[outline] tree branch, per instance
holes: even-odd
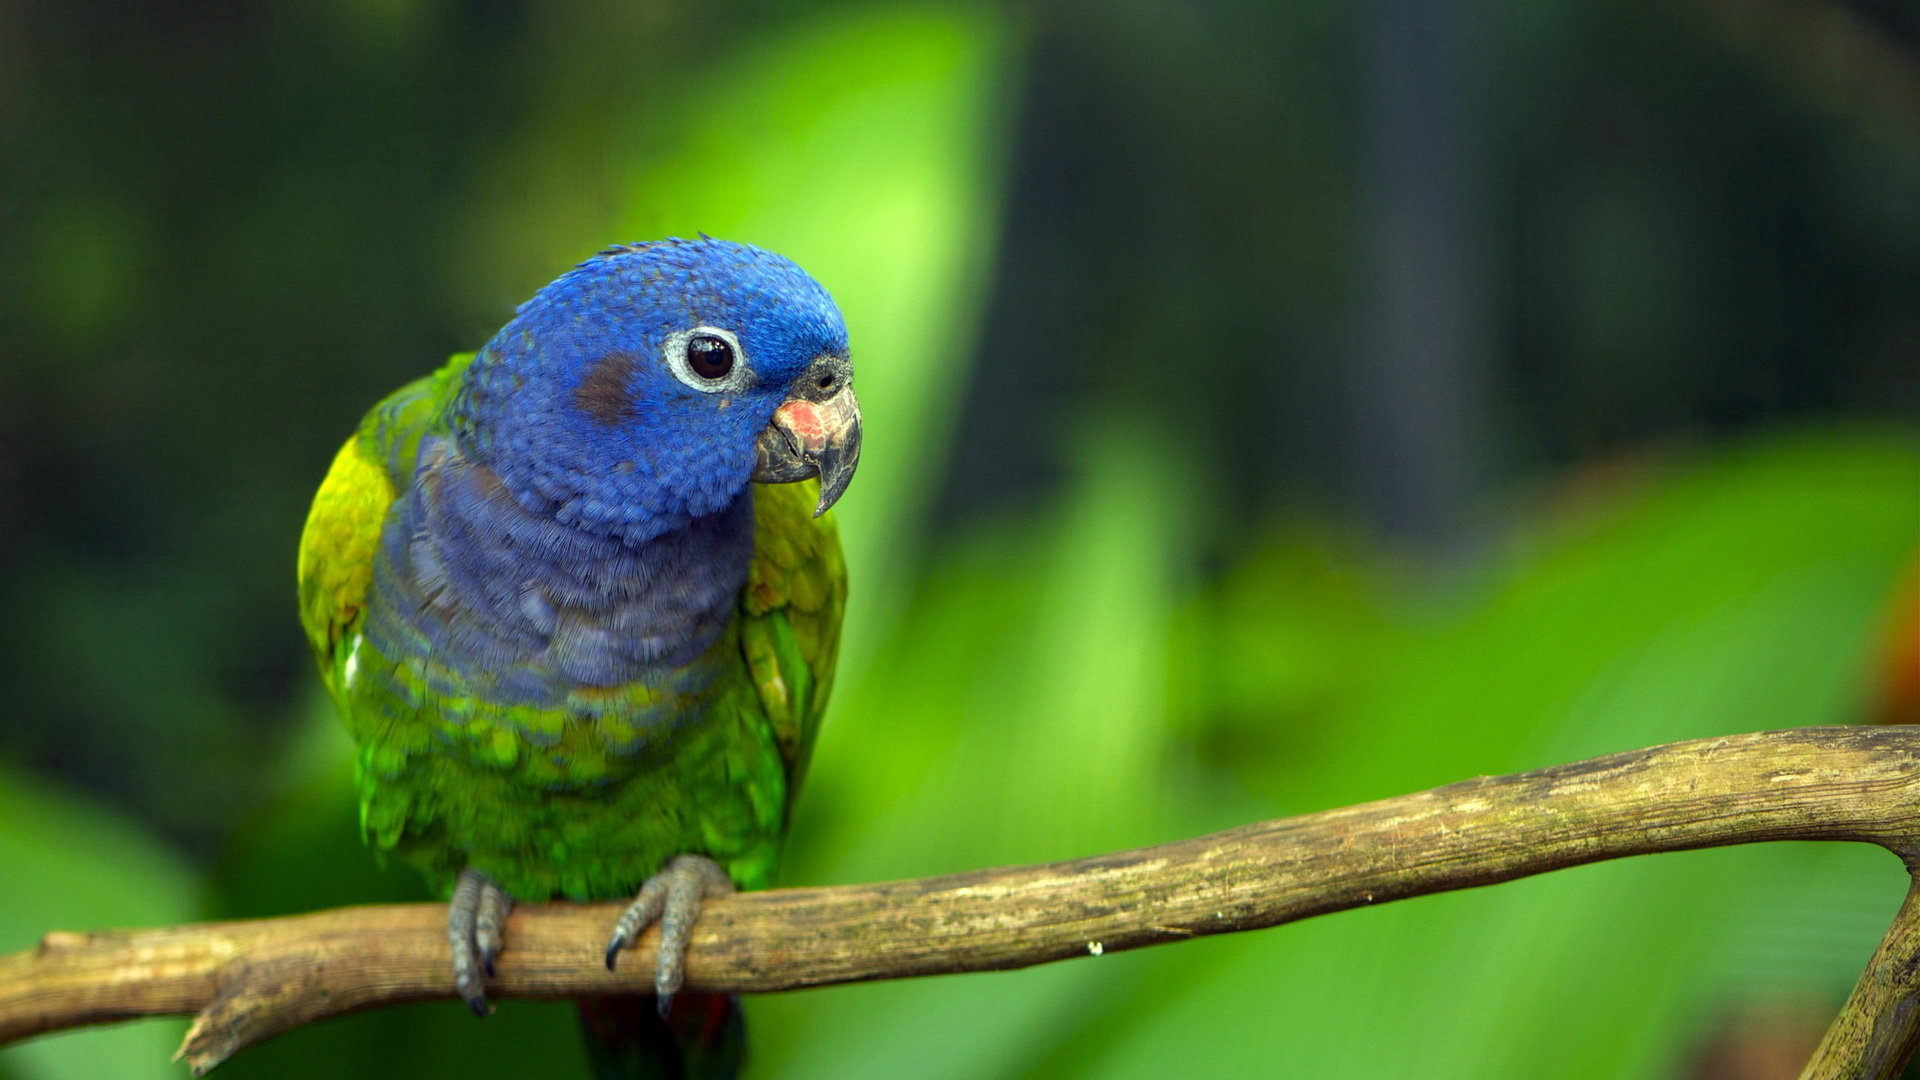
[[[1920,1014],[1916,1010],[1920,986],[1920,889],[1912,889],[1838,1017],[1830,1026],[1803,1073],[1803,1078],[1894,1078],[1900,1075],[1920,1036]]]
[[[1622,856],[1775,840],[1840,840],[1879,844],[1913,864],[1920,849],[1920,729],[1814,728],[1684,742],[1520,774],[1474,779],[1433,790],[1111,855],[901,882],[752,893],[709,902],[695,930],[686,972],[689,989],[725,992],[765,992],[845,982],[1010,968],[1215,934],[1257,929],[1359,906],[1487,884]],[[296,917],[139,931],[47,934],[37,950],[0,957],[0,1042],[80,1025],[158,1014],[198,1014],[181,1051],[197,1076],[251,1043],[315,1019],[398,1002],[454,996],[442,906],[425,904],[340,909]],[[599,952],[621,905],[555,904],[516,907],[491,993],[499,997],[549,998],[650,991],[653,932],[609,974]],[[1802,1078],[1892,1078],[1920,1036],[1920,904],[1912,895]]]

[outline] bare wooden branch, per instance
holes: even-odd
[[[1899,912],[1838,1017],[1832,1023],[1802,1074],[1802,1080],[1877,1080],[1899,1076],[1920,1039],[1920,885],[1911,888]]]
[[[1815,728],[1684,742],[1511,776],[1475,779],[1428,791],[1100,857],[883,884],[780,890],[709,901],[696,929],[687,967],[688,987],[704,991],[765,992],[836,983],[1019,967],[1213,934],[1258,929],[1349,908],[1476,886],[1622,856],[1774,840],[1834,840],[1878,843],[1913,863],[1920,850],[1920,729]],[[80,1025],[157,1014],[198,1014],[181,1052],[198,1075],[250,1044],[311,1020],[392,1003],[454,995],[441,905],[401,905],[342,909],[288,918],[134,931],[47,934],[39,949],[0,958],[0,1042]],[[620,904],[518,906],[491,990],[495,996],[549,998],[650,989],[653,932],[609,974],[599,955]],[[1803,1078],[1892,1078],[1920,1035],[1920,906],[1911,898]]]

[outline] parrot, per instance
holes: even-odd
[[[704,899],[769,886],[833,680],[847,585],[833,507],[856,472],[862,429],[844,318],[826,290],[795,263],[763,249],[701,235],[609,247],[541,288],[484,344],[378,401],[336,455],[313,501],[297,552],[300,617],[325,686],[357,748],[354,765],[362,837],[380,855],[414,865],[448,904],[447,929],[456,991],[479,1017],[514,902],[628,900],[604,947],[607,968],[652,923],[662,931],[652,995],[579,999],[590,1059],[599,1076],[734,1077],[746,1050],[738,999],[680,992],[689,934]]]

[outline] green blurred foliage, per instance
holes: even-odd
[[[1479,7],[1478,203],[1490,271],[1484,441],[1498,463],[1454,545],[1413,550],[1349,515],[1348,355],[1367,274],[1359,46],[1393,2],[872,6],[793,0],[642,4],[339,0],[326,4],[0,4],[0,173],[0,603],[0,679],[11,700],[0,756],[85,786],[58,796],[17,768],[0,774],[0,949],[28,947],[41,932],[423,898],[411,873],[381,866],[359,845],[344,736],[310,675],[292,613],[291,550],[311,487],[360,412],[394,386],[484,338],[529,291],[608,242],[699,230],[780,249],[824,280],[848,314],[869,430],[866,459],[840,512],[855,584],[842,674],[788,851],[788,883],[851,882],[1080,855],[1673,739],[1864,717],[1891,582],[1920,545],[1920,457],[1913,428],[1866,424],[1915,403],[1920,145],[1904,86],[1919,38],[1900,4],[1819,10],[1829,51],[1798,43],[1795,0],[1754,0],[1752,18],[1635,0]],[[1679,1077],[1726,1017],[1780,1002],[1818,1014],[1837,1003],[1899,900],[1900,869],[1882,852],[1827,844],[1754,847],[1615,863],[1277,929],[1008,973],[810,991],[749,1002],[757,1077],[1214,1075]],[[310,1026],[240,1055],[221,1076],[579,1076],[570,1006],[510,1001],[483,1024],[454,1004],[416,1005]],[[167,1075],[171,1021],[49,1038],[0,1054],[6,1079]]]

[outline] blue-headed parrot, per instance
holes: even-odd
[[[648,923],[661,923],[656,999],[583,1001],[590,1052],[603,1075],[733,1075],[744,1047],[736,1002],[685,995],[676,1001],[688,936],[703,897],[768,886],[832,682],[847,583],[831,507],[854,476],[862,438],[845,322],[827,291],[791,261],[754,247],[700,237],[613,247],[542,288],[484,345],[378,402],[338,453],[313,502],[297,559],[301,616],[327,688],[358,747],[356,770],[363,834],[374,848],[417,866],[447,897],[455,984],[477,1014],[488,1011],[484,991],[513,901],[632,899],[605,946],[608,966]]]

